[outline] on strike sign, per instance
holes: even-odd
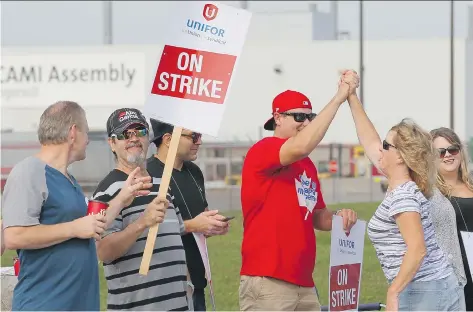
[[[236,56],[196,50],[166,45],[163,51],[154,82],[151,93],[153,94],[200,101],[218,104],[223,104],[225,99],[236,60]]]
[[[156,68],[153,74],[150,86],[150,90],[143,112],[147,118],[153,118],[169,124],[216,137],[218,133],[223,115],[231,92],[232,81],[238,66],[240,55],[244,45],[251,18],[251,13],[245,10],[211,1],[194,1],[188,2],[183,6],[181,2],[175,1],[170,4],[169,16],[162,34],[165,44],[160,54],[160,58],[156,60]]]
[[[358,293],[360,282],[361,264],[359,263],[346,265],[334,266],[330,268],[330,283],[331,287],[330,296],[330,303],[331,311],[336,311],[357,310],[359,297]]]
[[[329,277],[329,311],[355,311],[358,309],[362,267],[366,221],[358,220],[356,224],[352,227],[349,233],[345,233],[343,229],[343,223],[342,218],[338,216],[334,216],[332,221],[331,244],[330,266]]]

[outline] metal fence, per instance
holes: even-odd
[[[384,178],[376,174],[360,146],[352,145],[330,144],[319,146],[316,151],[310,156],[317,166],[324,199],[327,204],[338,203],[382,201],[384,195],[383,184]],[[206,181],[206,191],[209,203],[220,210],[227,210],[240,209],[240,195],[241,171],[245,155],[253,142],[204,143],[199,152],[199,156],[195,163],[203,170]],[[97,185],[115,166],[115,160],[104,133],[90,133],[90,142],[87,149],[87,156],[85,160],[71,165],[70,170],[82,186],[85,192],[89,195]],[[2,135],[1,159],[2,163],[2,190],[4,181],[10,170],[18,161],[36,153],[39,149],[35,133],[9,133]],[[152,143],[149,149],[149,157],[155,152],[155,147]],[[334,165],[338,172],[330,172]],[[473,151],[469,154],[473,155]]]

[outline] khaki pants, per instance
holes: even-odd
[[[239,290],[240,311],[320,311],[321,308],[315,287],[302,287],[280,280],[268,277],[246,276],[241,276]]]

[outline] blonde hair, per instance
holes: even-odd
[[[458,174],[459,180],[465,184],[469,190],[473,192],[473,181],[469,173],[468,167],[468,163],[469,159],[467,151],[465,147],[461,142],[457,134],[452,130],[448,128],[443,127],[432,130],[430,133],[432,137],[432,141],[439,137],[446,139],[450,144],[460,147],[461,160],[460,165],[458,170]],[[452,192],[452,187],[447,184],[443,178],[439,171],[437,174],[436,181],[437,186],[441,193],[445,196],[450,197]]]
[[[399,152],[404,162],[408,167],[410,177],[417,185],[426,198],[430,198],[433,193],[433,188],[435,184],[435,178],[437,174],[435,163],[435,153],[433,148],[431,135],[426,131],[424,130],[413,121],[409,119],[404,119],[390,129],[396,133],[393,140],[393,144]]]

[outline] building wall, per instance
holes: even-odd
[[[465,126],[466,138],[470,138],[471,142],[473,143],[473,37],[466,42],[466,48],[465,83],[465,101],[465,111],[464,118]],[[473,6],[470,11],[471,11],[473,16]],[[471,20],[473,26],[473,17]],[[471,148],[473,149],[473,144],[472,144]],[[471,156],[473,157],[473,152]]]
[[[268,42],[282,42],[289,44],[292,42],[310,42],[312,39],[312,12],[298,11],[294,12],[269,12],[253,13],[251,23],[248,31],[247,42],[252,43],[260,44]]]
[[[160,57],[162,45],[133,45],[126,46],[62,47],[36,48],[4,48],[2,52],[2,129],[12,128],[16,131],[35,131],[41,112],[54,101],[67,99],[79,101],[86,109],[91,130],[104,130],[106,119],[114,109],[125,106],[142,108],[152,83],[156,64]],[[311,98],[315,112],[320,111],[335,93],[340,68],[359,68],[358,51],[359,45],[358,41],[319,41],[303,44],[264,44],[246,43],[229,96],[218,139],[226,141],[252,141],[272,133],[260,131],[263,124],[270,116],[271,102],[276,94],[286,89],[295,89],[305,93]],[[405,117],[411,117],[427,129],[449,125],[449,40],[402,41],[365,41],[364,103],[368,114],[382,137],[390,127]],[[125,75],[114,76],[115,80],[73,82],[41,81],[4,82],[6,70],[12,65],[17,70],[22,66],[42,67],[43,76],[55,65],[67,69],[85,69],[85,77],[92,77],[89,69],[102,68],[109,71],[110,64],[115,68],[121,68],[134,73],[134,80],[128,84]],[[471,44],[466,45],[464,39],[456,39],[455,44],[455,129],[463,140],[467,138],[467,120],[472,112],[466,110],[467,82],[471,80],[471,69],[466,76],[466,57],[466,48],[471,49]],[[357,144],[357,138],[348,104],[343,104],[322,143]],[[281,70],[281,74],[274,73],[275,66]]]

